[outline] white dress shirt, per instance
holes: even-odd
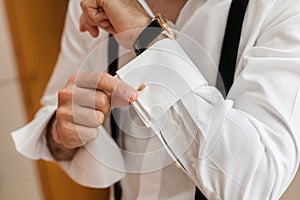
[[[60,162],[63,169],[78,183],[92,187],[107,187],[121,179],[124,200],[136,199],[170,199],[174,200],[193,199],[196,184],[208,199],[279,199],[292,180],[298,168],[299,161],[300,105],[300,2],[296,0],[254,0],[249,2],[243,26],[233,86],[225,100],[214,86],[227,18],[231,0],[189,0],[182,10],[176,23],[176,27],[181,33],[176,41],[165,39],[155,43],[152,47],[132,61],[122,67],[118,72],[119,78],[135,87],[145,81],[149,84],[141,93],[137,103],[132,106],[113,111],[122,132],[119,139],[120,147],[109,137],[109,130],[99,126],[99,137],[79,150],[71,161]],[[87,34],[78,33],[80,11],[79,0],[70,0],[61,46],[61,52],[54,72],[42,100],[42,106],[32,122],[12,134],[18,152],[32,159],[54,160],[47,147],[44,135],[46,125],[57,108],[57,92],[64,86],[71,75],[79,71],[103,71],[107,64],[107,33],[101,32],[100,38],[94,39]],[[121,49],[120,65],[128,62],[128,56],[134,58],[127,50]],[[82,65],[84,57],[95,48]],[[150,12],[145,2],[141,1],[142,5]]]

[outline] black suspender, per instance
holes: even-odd
[[[225,98],[233,83],[235,69],[242,27],[243,22],[248,3],[249,0],[232,0],[231,6],[229,12],[226,27],[222,48],[220,60],[219,65],[219,70],[221,77],[218,75],[216,86]],[[116,71],[118,67],[118,59],[119,47],[113,36],[109,38],[108,60],[109,68],[108,70],[111,75],[115,75]],[[115,200],[120,200],[122,195],[121,188],[119,182],[114,185],[114,196]],[[111,123],[112,137],[116,140],[118,136],[118,128],[112,116],[111,119]],[[196,189],[195,200],[205,200],[206,198],[200,191],[197,187]]]
[[[224,97],[226,96],[233,83],[235,69],[241,33],[244,18],[248,3],[249,0],[232,0],[231,6],[229,12],[226,27],[222,48],[219,65],[219,71],[221,76],[223,80],[224,85],[223,86],[222,81],[218,75],[216,87],[220,90]]]
[[[108,54],[108,73],[112,75],[113,76],[115,75],[118,68],[118,62],[119,50],[119,46],[114,37],[113,38],[111,34],[109,37]],[[119,130],[115,120],[114,119],[112,114],[111,116],[110,125],[112,138],[116,141],[118,137]],[[119,182],[118,182],[114,184],[113,191],[115,200],[120,200],[122,196],[122,192],[121,187]]]
[[[236,62],[238,51],[240,40],[241,32],[245,14],[249,0],[232,0],[231,6],[229,12],[224,36],[222,48],[219,65],[219,70],[220,74],[217,75],[217,81],[216,86],[225,98],[226,97],[233,83],[235,69],[236,67]],[[200,191],[196,186],[195,200],[205,200],[207,199]]]

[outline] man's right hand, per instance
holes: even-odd
[[[106,73],[90,72],[92,73],[84,73],[73,75],[69,80],[64,88],[59,91],[58,96],[58,107],[56,112],[56,116],[49,125],[47,136],[48,145],[54,157],[59,160],[67,160],[72,158],[75,152],[75,148],[83,146],[87,142],[93,141],[98,136],[98,128],[110,114],[112,107],[120,107],[125,106],[137,99],[138,95],[136,90],[118,79]]]
[[[81,0],[80,4],[83,12],[80,18],[80,32],[88,31],[93,37],[97,37],[99,34],[99,27],[115,36],[118,43],[126,48],[130,49],[143,29],[150,24],[152,19],[149,15],[137,0]]]

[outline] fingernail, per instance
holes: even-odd
[[[135,89],[129,99],[130,104],[131,103],[137,100],[138,96],[138,93]]]

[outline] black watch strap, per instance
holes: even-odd
[[[144,52],[151,42],[161,33],[162,33],[163,29],[156,18],[154,18],[150,24],[146,27],[138,37],[137,39],[133,45],[134,50],[137,56]]]

